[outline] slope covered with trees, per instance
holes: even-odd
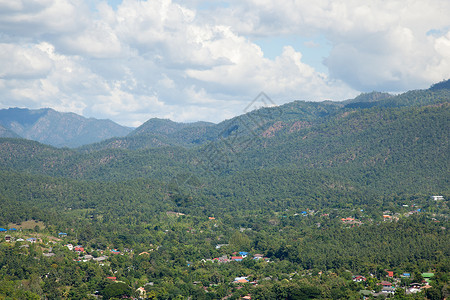
[[[77,149],[57,148],[24,139],[0,138],[0,229],[0,299],[92,299],[100,295],[105,299],[135,296],[144,291],[149,299],[191,298],[196,299],[238,299],[248,295],[255,299],[361,299],[360,290],[377,296],[386,280],[396,287],[396,299],[442,299],[449,296],[448,279],[450,270],[449,205],[449,140],[450,116],[449,93],[444,84],[395,96],[381,93],[371,93],[343,103],[326,102],[316,103],[297,101],[278,107],[258,109],[221,123],[178,124],[167,120],[151,120],[125,138],[116,138]],[[423,272],[434,273],[429,286],[416,294],[406,295],[411,283],[417,280],[422,287]],[[67,244],[77,245],[84,250],[70,250]],[[363,282],[353,281],[359,275],[367,279]],[[35,244],[25,238],[36,238]]]

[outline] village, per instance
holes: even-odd
[[[34,234],[25,230],[0,228],[0,232],[4,234],[2,241],[26,250],[32,246],[39,249],[43,257],[50,259],[56,255],[54,249],[58,247],[60,256],[63,248],[75,263],[94,263],[101,267],[106,267],[110,274],[104,278],[113,283],[123,283],[122,277],[116,275],[117,271],[111,268],[111,257],[120,256],[131,259],[136,255],[144,257],[154,251],[158,251],[159,246],[153,246],[147,251],[136,253],[133,249],[125,248],[120,251],[114,248],[94,249],[78,244],[72,244],[68,234],[60,231],[56,237],[51,237],[40,234],[33,237],[26,237]],[[348,273],[349,279],[360,287],[360,293],[363,298],[371,296],[376,297],[388,297],[393,295],[401,289],[406,295],[420,293],[432,287],[430,283],[435,273],[429,272],[414,274],[407,272],[384,270],[383,274],[371,274],[361,275]],[[195,263],[187,261],[186,268],[194,265],[215,264],[240,264],[250,260],[260,263],[277,263],[261,253],[253,253],[246,251],[236,251],[213,258],[204,258]],[[237,276],[222,284],[234,284],[233,290],[239,290],[245,287],[255,287],[268,281],[276,281],[280,279],[271,276],[263,278],[249,274],[242,274],[241,276]],[[317,276],[338,276],[332,271],[320,271],[316,273],[306,270],[289,274],[284,280],[293,280],[293,278]],[[147,293],[155,286],[155,282],[149,282],[135,289],[136,299],[147,299]],[[202,288],[206,293],[215,289],[222,283],[211,283],[207,285],[200,281],[194,281],[193,284]],[[349,217],[341,219],[344,224],[363,224]],[[231,248],[229,244],[216,244],[215,249]],[[241,299],[252,299],[252,293],[245,294]],[[99,298],[98,290],[91,295]],[[387,218],[383,218],[390,221],[395,218]],[[215,220],[211,216],[209,220]]]

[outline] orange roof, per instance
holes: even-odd
[[[118,279],[115,277],[107,277],[107,279],[114,280],[114,281]]]

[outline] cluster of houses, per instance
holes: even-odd
[[[82,245],[77,245],[75,246],[71,244],[66,244],[65,247],[66,247],[71,251],[73,251],[79,254],[81,256],[77,259],[75,259],[75,261],[80,262],[95,261],[101,263],[108,259],[108,256],[104,255],[104,251],[99,249],[96,250],[101,254],[101,256],[95,257],[93,255],[87,254],[86,250],[85,249]],[[111,249],[110,248],[109,253],[113,255],[123,255],[123,253],[116,249]]]
[[[26,239],[19,237],[21,238],[17,238],[8,234],[7,233],[4,237],[5,242],[24,242],[35,243],[39,240],[37,238],[33,237],[31,237]],[[5,233],[10,232],[12,233],[17,231],[17,229],[15,228],[6,229],[4,228],[0,228],[0,233]]]
[[[366,290],[361,290],[360,293],[364,296],[369,296],[371,295],[376,297],[382,295],[391,295],[395,294],[396,289],[400,287],[399,283],[400,279],[398,278],[394,278],[394,272],[386,270],[387,273],[386,277],[392,280],[390,281],[384,280],[376,285],[381,286],[381,290],[378,292]],[[430,283],[430,278],[434,276],[434,273],[423,273],[421,274],[424,279],[421,283],[412,283],[408,286],[400,288],[404,289],[406,294],[414,294],[420,292],[429,288],[431,288]],[[360,275],[356,275],[351,279],[355,282],[364,282],[368,279],[365,277]],[[406,278],[410,278],[412,274],[408,273],[403,273],[400,277]]]
[[[352,226],[358,225],[358,226],[362,224],[362,222],[353,218],[349,217],[345,218],[341,218],[341,221],[345,224],[354,225]]]
[[[233,252],[232,255],[222,255],[222,256],[211,259],[202,259],[202,262],[208,262],[206,261],[213,262],[221,263],[236,262],[240,262],[244,259],[248,257],[249,257],[249,253],[244,251],[240,251],[242,252]],[[270,259],[261,254],[254,254],[251,259],[257,260],[261,260],[261,259],[269,263]]]

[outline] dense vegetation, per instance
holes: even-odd
[[[117,138],[76,149],[56,148],[23,139],[0,138],[0,225],[8,231],[0,233],[0,299],[89,299],[101,296],[105,299],[138,296],[140,286],[149,299],[237,299],[246,296],[256,299],[361,299],[361,290],[377,296],[386,280],[397,287],[394,297],[398,299],[442,299],[449,296],[448,276],[450,271],[449,206],[449,91],[444,84],[438,84],[427,90],[410,92],[396,96],[380,93],[366,94],[343,103],[326,102],[316,103],[297,101],[278,107],[259,109],[216,125],[208,123],[180,124],[165,120],[151,120],[125,138]],[[422,283],[422,272],[432,272],[431,287],[418,293],[405,294],[412,282]],[[243,251],[250,253],[242,261],[216,262],[219,258],[229,260]],[[67,247],[68,243],[83,246],[83,251],[75,252]],[[364,282],[353,281],[356,275],[365,276]],[[19,240],[36,237],[37,243]],[[441,195],[444,199],[430,199],[431,195]],[[99,261],[92,260],[104,255],[109,258]],[[387,270],[393,271],[395,276],[387,276]],[[241,277],[242,284],[232,282]],[[5,241],[7,234],[13,241]]]

